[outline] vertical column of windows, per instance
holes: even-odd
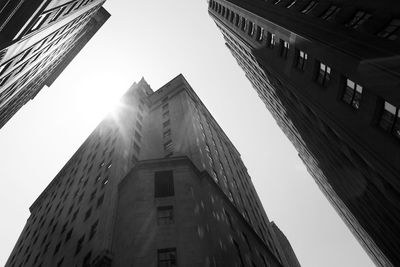
[[[171,136],[170,117],[170,113],[168,101],[168,96],[167,96],[162,99],[162,111],[163,131],[163,146],[165,157],[169,157],[173,155],[173,152],[174,148]]]

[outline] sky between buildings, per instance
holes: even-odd
[[[218,29],[208,15],[206,0],[148,0],[144,1],[124,0],[108,0],[104,7],[113,15],[50,88],[44,88],[35,99],[22,108],[0,131],[0,175],[2,184],[0,188],[0,212],[2,216],[0,231],[0,264],[5,264],[29,216],[29,207],[64,165],[129,86],[143,76],[155,91],[177,75],[182,73],[240,152],[269,218],[275,221],[290,241],[301,264],[305,267],[363,267],[374,266],[366,254],[321,192],[303,165],[294,148],[281,131],[228,50]]]

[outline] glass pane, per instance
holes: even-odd
[[[361,96],[362,96],[361,93],[360,93],[356,91],[354,97],[352,105],[354,108],[358,109],[360,104]]]
[[[391,113],[386,110],[384,110],[379,124],[381,128],[385,130],[390,132],[394,121],[394,114]]]
[[[353,96],[353,92],[354,92],[351,88],[347,87],[346,88],[344,94],[342,98],[342,99],[345,103],[350,104],[352,100]]]
[[[347,85],[348,87],[353,88],[355,87],[355,83],[352,81],[348,79],[347,80]]]
[[[394,115],[396,114],[396,107],[385,101],[384,108],[384,109]]]

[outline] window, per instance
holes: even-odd
[[[346,27],[357,28],[373,15],[370,14],[365,12],[365,11],[360,10],[356,12],[352,19],[346,24],[345,25]]]
[[[92,252],[90,252],[92,251],[88,252],[85,256],[83,260],[83,267],[89,267],[90,265],[91,256]]]
[[[241,267],[242,267],[246,266],[244,264],[243,258],[241,253],[240,248],[236,241],[234,239],[233,242],[235,246],[237,251],[237,255],[239,256],[240,264]]]
[[[135,148],[133,149],[137,152],[135,153],[140,153],[140,147],[135,141],[133,147]]]
[[[73,215],[72,220],[73,222],[76,218],[78,214],[79,210],[80,209],[76,210],[74,214]]]
[[[85,238],[84,234],[78,241],[77,244],[75,252],[75,256],[76,255],[80,252],[82,248],[82,244]]]
[[[273,48],[275,46],[276,40],[276,35],[272,33],[268,32],[267,37],[268,43],[268,47]]]
[[[326,87],[330,79],[331,68],[323,63],[321,62],[319,62],[319,70],[318,72],[316,81],[321,85]]]
[[[64,259],[64,257],[60,259],[57,264],[57,267],[61,267],[63,263]]]
[[[169,103],[165,103],[162,107],[163,112],[164,111],[167,110],[169,105],[167,104]]]
[[[137,113],[137,117],[141,123],[142,121],[143,123],[143,116],[141,114]]]
[[[168,153],[173,151],[173,145],[172,140],[167,141],[164,145],[164,151],[167,152],[168,152]]]
[[[171,171],[161,171],[159,172],[155,172],[155,180],[154,178],[155,184],[155,197],[163,197],[174,196],[174,187],[173,172]]]
[[[377,33],[377,36],[391,40],[395,40],[397,39],[399,35],[400,23],[400,19],[392,19],[389,24],[385,26],[382,30]]]
[[[249,29],[248,34],[251,36],[255,35],[254,34],[255,29],[255,25],[253,21],[252,23],[250,20],[249,25]]]
[[[89,238],[90,241],[92,238],[93,238],[97,231],[98,221],[98,219],[91,227]]]
[[[165,249],[160,249],[159,248],[157,257],[158,263],[158,267],[174,267],[178,266],[177,263],[177,257],[176,248],[167,248]]]
[[[304,14],[309,14],[316,5],[317,3],[317,2],[313,0],[311,1],[310,1],[306,7],[300,12]]]
[[[298,50],[297,53],[298,53],[297,56],[297,60],[296,67],[300,70],[304,70],[306,62],[308,58],[308,57],[307,53],[304,52],[300,50]]]
[[[104,198],[104,194],[98,198],[97,203],[97,207],[98,209],[99,205],[100,207],[103,202]]]
[[[292,0],[292,1],[287,4],[289,5],[286,5],[286,8],[290,8],[298,1],[296,0]]]
[[[400,139],[400,117],[399,108],[393,105],[386,101],[384,103],[383,110],[382,114],[380,118],[379,125],[382,129],[388,132],[389,132],[397,138]]]
[[[165,118],[169,117],[169,110],[165,111],[162,115],[163,119],[167,119]]]
[[[246,20],[243,16],[241,19],[241,28],[244,32],[246,29]]]
[[[56,245],[53,255],[57,254],[57,253],[59,250],[61,245],[61,241]]]
[[[333,20],[338,12],[342,9],[341,8],[335,5],[331,5],[322,15],[321,17],[323,20],[332,21],[334,21]]]
[[[239,26],[240,22],[240,17],[237,13],[235,16],[235,22],[234,22],[237,27]]]
[[[89,208],[85,214],[84,221],[85,221],[90,217],[91,213],[91,208]]]
[[[170,120],[168,120],[164,122],[163,125],[164,128],[170,125]]]
[[[353,108],[358,109],[359,107],[363,89],[364,88],[360,85],[355,83],[349,79],[347,79],[346,83],[346,87],[344,93],[342,97],[342,100],[346,103],[352,106]]]
[[[168,225],[173,224],[174,220],[173,215],[173,206],[160,206],[162,207],[157,207],[157,224],[160,225]]]
[[[264,29],[262,27],[258,26],[257,25],[256,40],[260,42],[263,40],[264,34]]]
[[[171,129],[166,130],[163,134],[163,138],[166,139],[171,137]]]
[[[287,58],[288,53],[289,49],[289,43],[283,40],[280,41],[281,49],[281,57],[286,58]]]
[[[103,188],[107,185],[109,181],[107,177],[103,179],[101,186],[101,188]]]
[[[140,121],[136,121],[136,127],[140,132],[142,129],[142,125],[138,122]]]
[[[73,229],[72,229],[67,233],[66,237],[65,242],[69,241],[70,237],[71,239]]]

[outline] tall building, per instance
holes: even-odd
[[[377,266],[400,266],[400,141],[399,45],[400,37],[400,2],[393,0],[369,1],[320,0],[209,0],[209,13],[222,33],[227,46],[282,130],[293,143],[314,179]]]
[[[289,241],[282,231],[279,228],[274,222],[271,222],[272,229],[273,229],[278,241],[280,245],[283,250],[287,260],[290,266],[296,267],[300,267],[301,266],[295,254]]]
[[[30,100],[34,98],[43,87],[51,84],[89,40],[111,15],[102,7],[105,0],[80,0],[70,1],[32,0],[28,1],[22,0],[5,0],[0,2],[0,128],[24,105]]]
[[[18,241],[5,266],[125,266],[292,266],[287,259],[287,250],[282,248],[259,199],[239,153],[182,75],[179,75],[154,93],[144,79],[132,85],[122,99],[120,108],[105,118],[77,151],[30,208],[31,214]]]

